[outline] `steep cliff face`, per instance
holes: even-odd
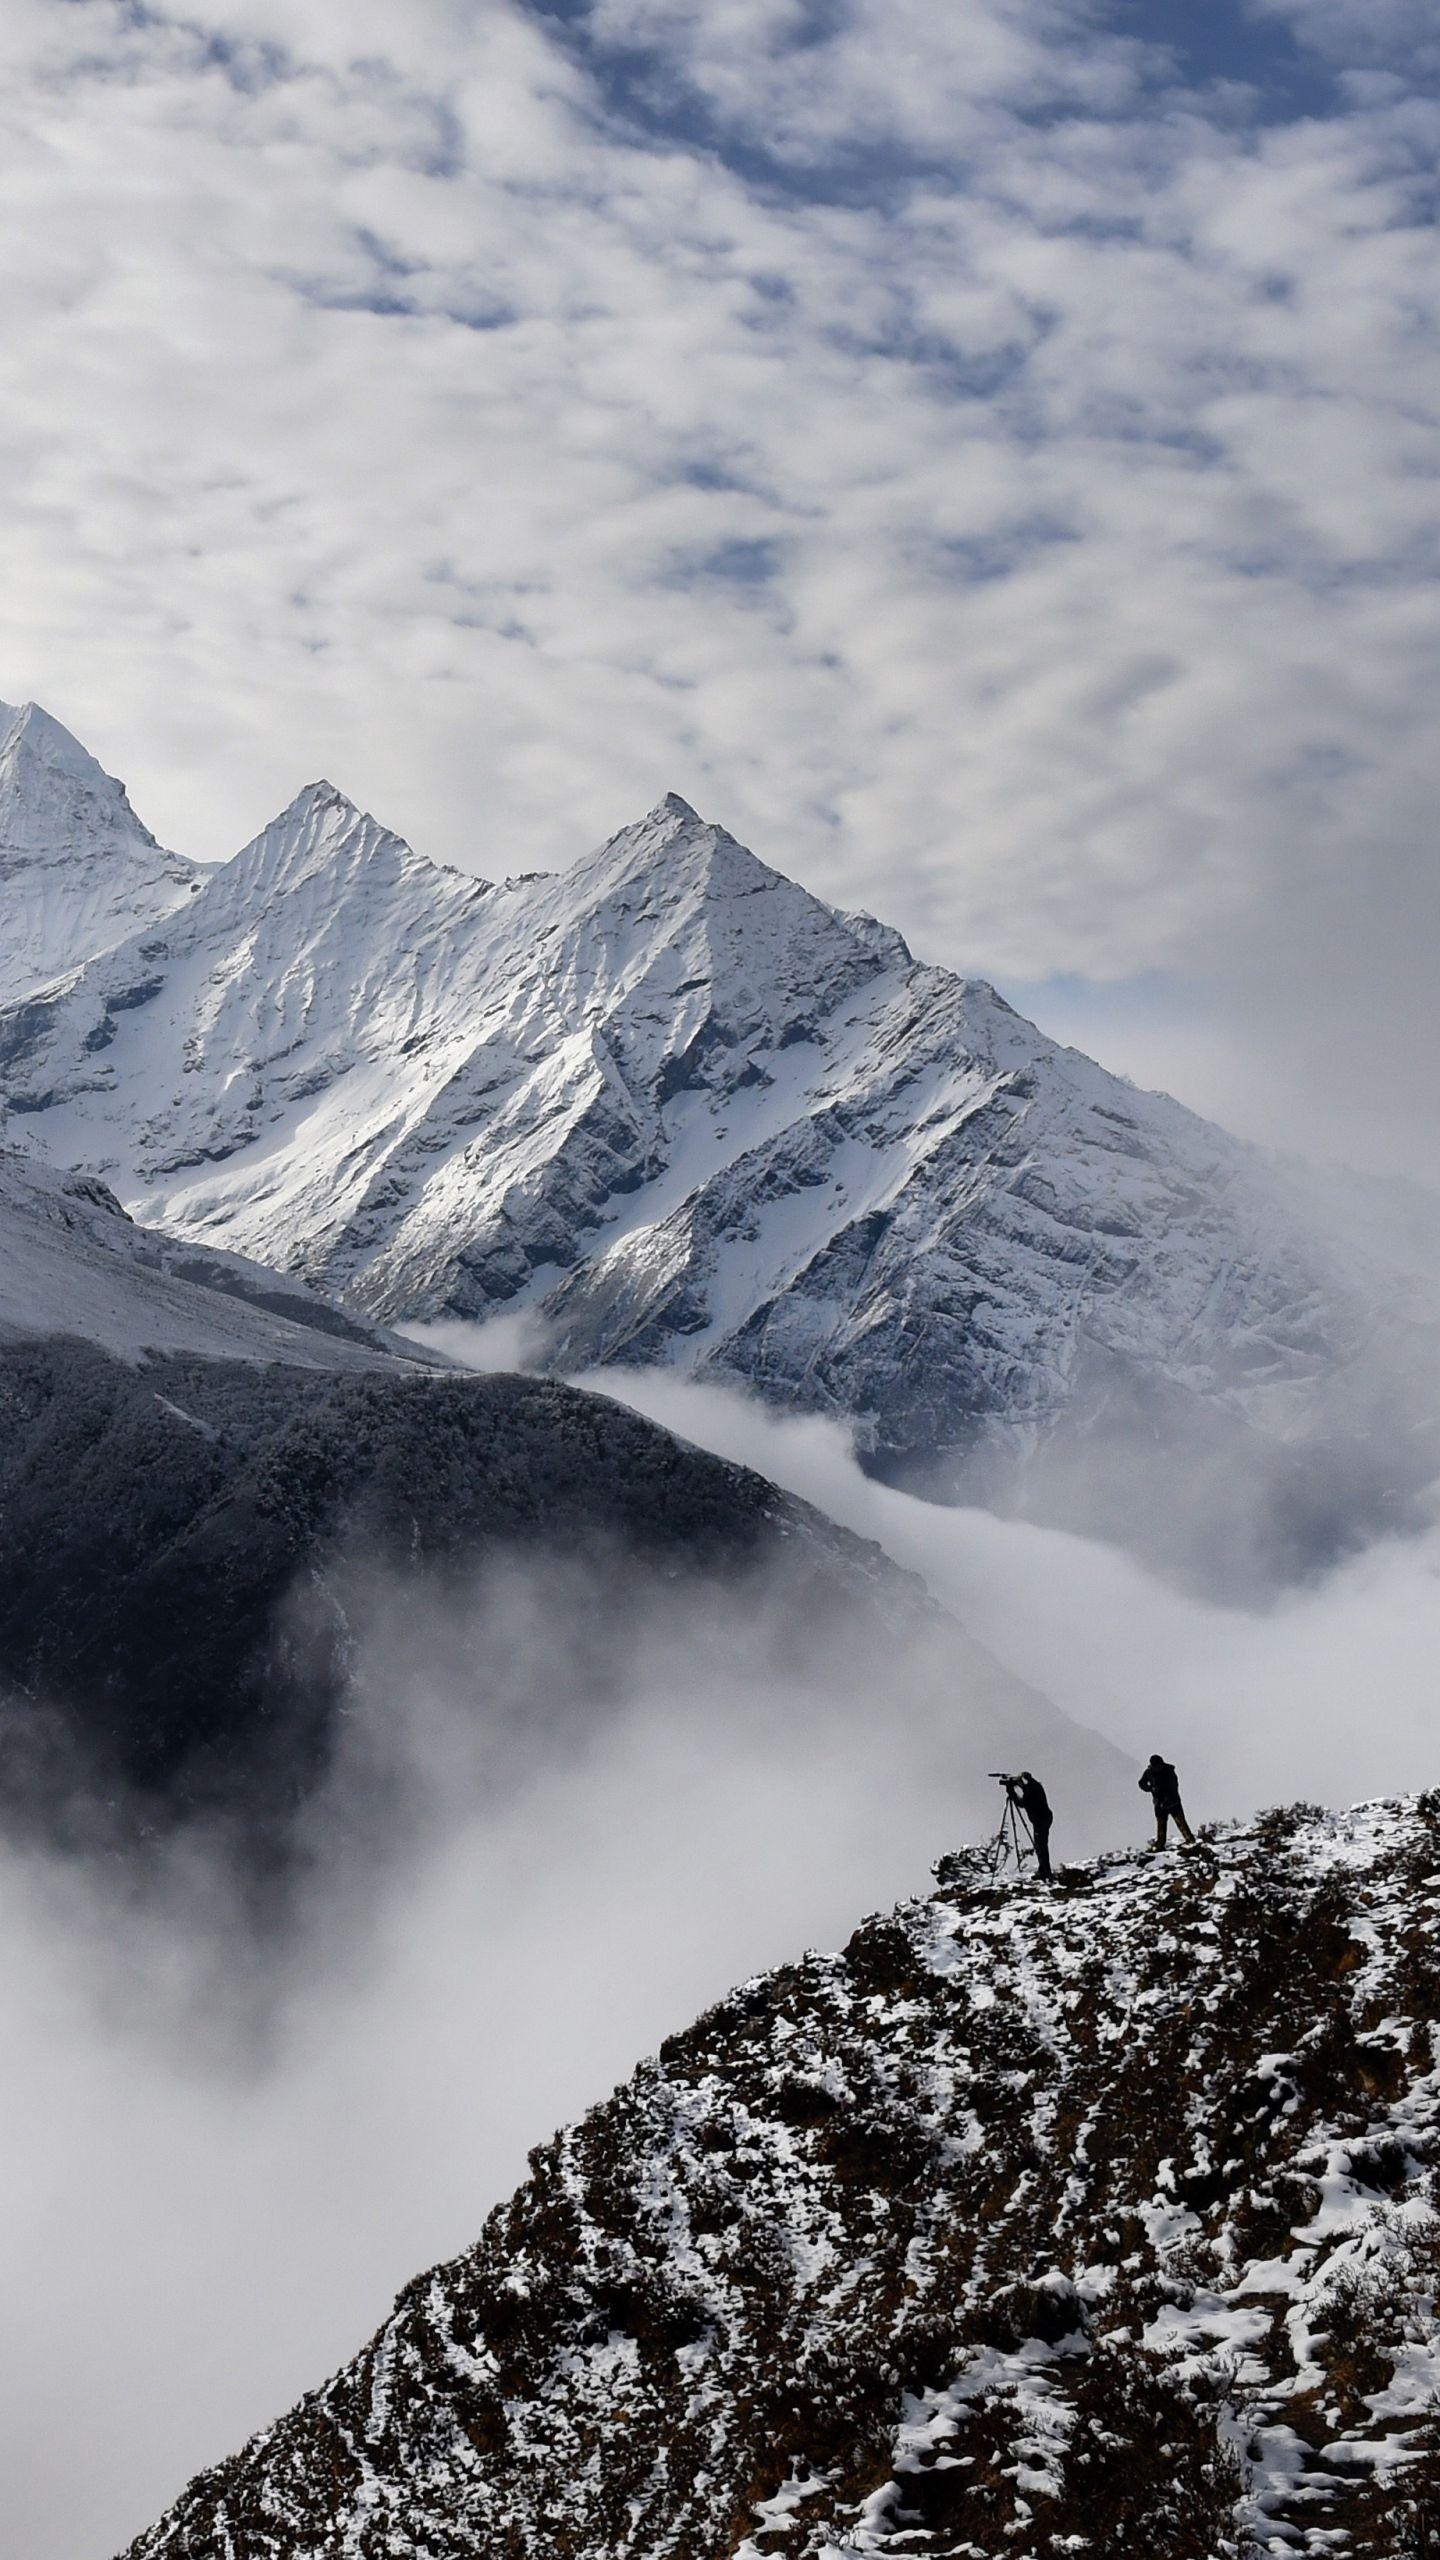
[[[417,2279],[355,2363],[184,2495],[129,2556],[136,2560],[735,2560],[853,2560],[886,2553],[992,2560],[1219,2560],[1277,2552],[1420,2560],[1440,2529],[1440,2070],[1440,1798],[1329,1815],[1300,1806],[1175,1857],[1115,1856],[1043,1888],[995,1885],[960,1861],[940,1892],[859,1928],[848,1947],[744,1984],[578,2126],[533,2155],[533,2177],[464,2256]]]
[[[669,1364],[850,1420],[869,1464],[936,1493],[992,1500],[1173,1552],[1216,1549],[1217,1570],[1294,1571],[1396,1510],[1440,1460],[1411,1388],[1417,1363],[1436,1358],[1434,1206],[1374,1198],[1338,1243],[1299,1179],[1161,1096],[1140,1093],[1021,1019],[988,986],[915,962],[897,934],[810,897],[673,796],[566,873],[492,885],[432,866],[327,785],[314,785],[183,907],[0,1019],[0,1096],[13,1134],[67,1165],[99,1169],[138,1217],[298,1272],[381,1320],[530,1311],[551,1367]]]

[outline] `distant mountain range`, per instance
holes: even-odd
[[[1069,1872],[1059,1890],[997,1886],[972,1866],[934,1896],[864,1922],[845,1947],[741,1984],[584,2119],[532,2154],[532,2176],[461,2255],[416,2277],[350,2365],[186,2490],[128,2560],[339,2560],[347,2554],[455,2560],[1016,2560],[1232,2560],[1262,2552],[1425,2560],[1440,2510],[1440,2224],[1434,2208],[1440,2120],[1433,2046],[1440,1982],[1433,1914],[1440,1825],[1435,1797],[1327,1817],[1300,1805],[1180,1858],[1117,1856]]]
[[[1027,1508],[1242,1586],[1304,1569],[1404,1506],[1440,1463],[1440,1420],[1413,1380],[1436,1357],[1440,1212],[1426,1194],[1376,1184],[1322,1185],[1049,1040],[986,985],[916,961],[895,931],[812,898],[673,796],[566,872],[492,884],[431,863],[325,783],[314,784],[232,861],[199,874],[153,845],[119,788],[42,712],[7,719],[0,867],[11,999],[0,1013],[0,1098],[11,1139],[102,1175],[136,1217],[300,1275],[381,1322],[531,1313],[538,1361],[560,1371],[661,1362],[850,1421],[867,1465],[924,1491]],[[9,899],[23,900],[24,934],[8,933]]]
[[[36,709],[0,713],[0,1820],[128,1854],[194,1817],[274,1920],[315,1843],[305,1817],[337,1769],[359,1780],[324,1803],[364,1847],[405,1827],[406,1713],[442,1692],[492,1790],[631,1712],[649,1663],[664,1697],[756,1698],[814,1751],[909,1693],[935,1709],[938,1792],[970,1829],[987,1769],[1034,1764],[1077,1826],[1133,1827],[1134,1770],[989,1657],[881,1552],[766,1481],[555,1375],[470,1375],[391,1325],[525,1312],[552,1372],[663,1363],[849,1421],[869,1466],[932,1493],[1030,1507],[1251,1593],[1406,1511],[1440,1463],[1434,1203],[1417,1190],[1308,1177],[1051,1043],[986,986],[916,962],[891,929],[824,906],[672,797],[564,874],[492,884],[433,865],[321,782],[231,861],[202,871],[163,851],[84,749]],[[185,2493],[132,2560],[293,2560],[301,2552],[556,2560],[1109,2551],[1206,2560],[1256,2547],[1420,2555],[1437,2494],[1433,1892],[1440,1834],[1431,1798],[1332,1820],[1299,1806],[1174,1860],[1118,1858],[1010,1889],[967,1853],[942,1863],[943,1891],[734,1993],[533,2163],[533,2178],[455,2263],[418,2278],[352,2366]]]

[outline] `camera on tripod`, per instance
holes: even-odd
[[[1048,1847],[1052,1818],[1044,1788],[1029,1770],[1014,1772],[990,1771],[989,1776],[1004,1789],[1004,1800],[998,1832],[989,1842],[942,1857],[932,1870],[943,1886],[971,1885],[979,1874],[996,1881],[1009,1872],[1021,1878],[1032,1859],[1040,1880],[1051,1881]]]
[[[1004,1788],[1006,1800],[998,1835],[992,1845],[991,1856],[993,1870],[997,1873],[1009,1865],[1021,1871],[1027,1857],[1036,1855],[1036,1843],[1031,1821],[1028,1790],[1033,1784],[1026,1772],[1013,1773],[991,1771],[990,1776]]]

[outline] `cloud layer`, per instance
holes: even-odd
[[[990,1768],[1004,1742],[1034,1749],[1013,1690],[916,1629],[876,1631],[869,1661],[855,1630],[808,1624],[789,1581],[727,1593],[677,1585],[605,1626],[591,1579],[529,1566],[454,1588],[447,1604],[367,1579],[349,1614],[359,1660],[339,1763],[311,1816],[297,1910],[263,1932],[214,1840],[184,1839],[142,1875],[114,1860],[46,1860],[0,1840],[0,2047],[7,2058],[0,2104],[0,2548],[32,2560],[107,2560],[184,2485],[354,2351],[416,2271],[472,2241],[487,2210],[524,2175],[526,2153],[735,1981],[812,1943],[842,1944],[865,1911],[927,1887],[931,1861],[996,1819]],[[1110,1840],[1131,1813],[1128,1772],[1105,1752],[1071,1743],[1041,1708],[1048,1766],[1066,1765],[1067,1848]]]
[[[797,1627],[787,1596],[682,1594],[597,1648],[590,1591],[574,1657],[618,1652],[625,1676],[574,1696],[561,1577],[520,1575],[437,1608],[374,1590],[344,1757],[313,1822],[307,1892],[290,1933],[257,1938],[212,1843],[189,1841],[150,1876],[0,1849],[0,2281],[9,2314],[0,2347],[0,2547],[35,2560],[105,2560],[182,2485],[354,2350],[414,2272],[472,2239],[487,2208],[523,2174],[525,2153],[733,1981],[810,1943],[841,1944],[863,1912],[926,1887],[931,1860],[994,1822],[990,1767],[1028,1757],[1052,1786],[1059,1859],[1145,1837],[1146,1802],[1107,1753],[981,1721],[987,1695],[926,1646],[887,1643],[880,1673],[847,1632]],[[1386,1546],[1265,1615],[1205,1608],[1086,1541],[922,1504],[865,1480],[833,1425],[782,1418],[729,1393],[653,1373],[604,1382],[700,1443],[761,1468],[886,1545],[1018,1673],[1133,1758],[1172,1753],[1195,1820],[1242,1815],[1264,1801],[1388,1792],[1433,1778],[1433,1668],[1440,1637],[1440,1537]],[[449,1347],[484,1359],[517,1346],[452,1326]]]
[[[1337,1805],[1431,1785],[1434,1759],[1433,1667],[1440,1640],[1440,1524],[1415,1537],[1382,1539],[1320,1580],[1262,1608],[1221,1607],[1164,1582],[1116,1549],[1074,1535],[922,1503],[867,1479],[856,1464],[842,1425],[782,1415],[732,1391],[657,1371],[600,1374],[585,1383],[624,1400],[699,1445],[759,1470],[887,1548],[1013,1673],[1139,1763],[1158,1747],[1182,1765],[1193,1818],[1230,1820],[1299,1795]],[[455,1357],[483,1366],[490,1328],[436,1327]]]
[[[14,243],[3,276],[8,381],[0,406],[10,556],[0,609],[0,690],[41,695],[131,780],[141,812],[184,850],[226,852],[320,767],[433,852],[492,872],[563,860],[673,785],[826,893],[891,914],[926,951],[1030,988],[1079,981],[1078,1020],[1112,1056],[1321,1142],[1373,1147],[1400,1090],[1420,1096],[1401,1154],[1440,1096],[1429,1007],[1393,1003],[1434,944],[1436,430],[1440,328],[1432,175],[1440,126],[1411,9],[1310,0],[1216,9],[1201,60],[1174,9],[987,0],[959,15],[885,0],[733,0],[706,12],[645,0],[528,11],[508,1],[201,0],[180,9],[20,0],[5,15],[0,187]],[[1145,1039],[1100,990],[1162,974],[1200,989],[1194,1040]],[[1234,1037],[1274,1092],[1264,1105],[1223,1064]]]

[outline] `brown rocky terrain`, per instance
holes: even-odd
[[[1027,2560],[1228,2560],[1279,2552],[1422,2560],[1440,2536],[1440,2152],[1440,1795],[1332,1816],[1297,1806],[1173,1856],[1120,1855],[1067,1873],[1055,1890],[996,1881],[962,1855],[933,1895],[863,1924],[840,1955],[815,1955],[741,1986],[583,2121],[534,2154],[530,2181],[456,2261],[417,2278],[353,2364],[187,2492],[128,2555],[135,2560],[760,2560],[857,2560],[864,2554]]]

